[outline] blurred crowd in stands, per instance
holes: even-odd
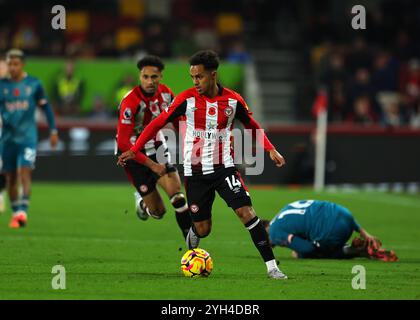
[[[327,42],[324,47],[315,49],[325,51],[315,62],[317,83],[319,88],[326,89],[328,97],[329,121],[349,121],[366,125],[377,123],[387,126],[400,126],[409,125],[420,127],[420,56],[414,55],[398,56],[388,48],[376,48],[368,45],[364,38],[356,38],[350,45],[333,45]],[[407,37],[403,33],[400,37]]]
[[[328,99],[329,121],[346,121],[366,125],[377,124],[394,127],[407,126],[420,127],[420,44],[419,40],[420,24],[420,3],[413,1],[376,1],[377,6],[367,16],[367,25],[366,30],[352,30],[350,26],[332,22],[333,16],[327,16],[322,13],[316,15],[313,24],[309,27],[305,36],[307,40],[311,45],[310,54],[311,63],[315,78],[316,86],[319,90],[326,90]]]
[[[153,54],[166,58],[185,60],[198,49],[215,49],[226,61],[242,63],[250,61],[249,46],[258,34],[250,32],[251,28],[261,32],[269,38],[266,20],[279,16],[273,8],[286,5],[274,0],[218,0],[206,1],[184,0],[75,0],[62,2],[66,9],[66,30],[51,29],[51,7],[57,3],[49,0],[41,1],[0,1],[0,53],[12,47],[19,47],[29,55],[52,57],[93,58],[130,58]],[[388,0],[360,1],[368,7],[367,30],[354,31],[347,22],[351,20],[334,14],[334,8],[338,8],[337,2],[330,0],[309,4],[305,1],[290,2],[284,9],[290,10],[298,23],[294,24],[300,31],[299,41],[309,48],[311,71],[314,75],[316,88],[325,90],[328,95],[329,121],[352,122],[364,125],[379,124],[386,126],[406,126],[420,127],[420,44],[418,37],[420,33],[420,6],[411,0],[394,1]],[[74,60],[69,59],[62,73],[56,78],[52,99],[57,113],[62,116],[78,116],[80,103],[84,93],[84,81],[74,74]],[[89,116],[93,119],[107,119],[115,116],[102,96],[96,96]],[[129,74],[115,90],[115,100],[112,104],[117,103],[125,93],[138,82]]]
[[[107,1],[93,0],[86,1],[78,0],[59,2],[66,8],[66,30],[53,30],[51,26],[52,13],[51,9],[57,2],[47,0],[33,1],[14,0],[0,3],[0,53],[11,47],[19,47],[29,55],[56,56],[74,56],[86,58],[99,57],[120,57],[140,55],[147,53],[165,57],[185,59],[199,49],[203,48],[217,50],[226,60],[238,62],[246,61],[249,57],[243,42],[244,30],[244,19],[253,19],[252,3],[259,0],[249,0],[250,6],[241,6],[238,0],[225,1],[163,0],[111,0]]]
[[[27,56],[60,57],[67,57],[64,68],[53,81],[54,85],[50,98],[57,116],[71,118],[86,117],[93,120],[107,120],[116,117],[116,108],[123,96],[137,84],[138,80],[129,74],[120,79],[120,83],[115,89],[114,100],[96,94],[89,112],[81,112],[81,102],[84,96],[86,80],[74,73],[79,59],[111,58],[136,60],[147,54],[157,55],[165,59],[186,60],[196,51],[202,49],[212,49],[217,51],[224,60],[235,63],[242,63],[250,61],[250,56],[244,47],[245,19],[254,20],[253,6],[241,6],[242,0],[200,2],[192,0],[91,0],[87,1],[77,0],[59,2],[66,8],[66,30],[53,30],[51,26],[52,13],[51,8],[57,3],[51,0],[36,1],[17,0],[13,1],[0,1],[0,54],[13,47],[22,49]],[[259,0],[248,0],[251,5]]]

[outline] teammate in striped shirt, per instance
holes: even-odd
[[[160,176],[134,159],[128,161],[124,169],[129,180],[136,189],[135,195],[136,201],[136,213],[140,219],[145,220],[150,216],[156,219],[161,219],[167,210],[156,187],[156,183],[160,185],[168,195],[175,210],[177,222],[185,238],[191,226],[191,219],[187,203],[184,195],[181,191],[181,182],[176,167],[170,164],[170,156],[163,133],[159,131],[140,149],[148,156],[156,161],[158,148],[161,147],[167,162],[165,168],[167,173]],[[119,110],[119,119],[117,129],[117,145],[119,154],[130,149],[145,126],[154,118],[166,109],[172,101],[174,96],[170,88],[160,82],[164,65],[160,58],[155,56],[146,56],[138,62],[140,84],[127,93],[120,103]]]
[[[233,161],[233,146],[231,142],[231,134],[235,118],[241,121],[245,127],[253,130],[262,129],[252,117],[247,105],[241,96],[232,90],[221,86],[217,81],[217,69],[219,65],[219,59],[216,53],[208,50],[195,53],[190,60],[190,74],[195,86],[179,94],[175,99],[167,111],[163,112],[148,125],[137,140],[134,146],[120,156],[118,163],[123,166],[131,159],[135,158],[142,162],[156,172],[162,174],[165,168],[160,164],[155,163],[140,151],[148,140],[154,136],[165,124],[180,117],[185,117],[186,127],[181,133],[184,137],[183,146],[183,156],[186,193],[193,223],[187,236],[187,247],[192,248],[198,247],[199,239],[205,237],[210,233],[212,224],[211,213],[216,191],[235,212],[250,233],[252,239],[266,264],[269,278],[286,279],[287,277],[278,269],[275,258],[263,225],[253,209],[250,196]],[[285,160],[276,150],[264,134],[260,140],[276,165],[280,167],[285,164]]]

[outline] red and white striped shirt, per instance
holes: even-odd
[[[241,121],[247,129],[262,129],[252,117],[248,107],[243,98],[236,92],[219,85],[218,95],[212,98],[199,94],[195,88],[191,88],[179,94],[174,100],[167,111],[163,112],[145,128],[131,149],[134,153],[138,153],[136,159],[142,163],[146,160],[145,156],[137,151],[142,149],[147,141],[152,137],[167,123],[181,116],[185,122],[185,127],[181,132],[183,139],[183,150],[184,176],[212,174],[215,170],[234,166],[232,140],[232,131],[235,119]],[[275,149],[264,133],[262,142],[267,151]]]
[[[117,130],[117,147],[120,152],[125,152],[131,148],[142,131],[150,122],[165,110],[167,110],[173,99],[174,95],[171,89],[165,85],[159,84],[158,89],[153,96],[146,95],[138,85],[127,93],[120,103],[119,110],[119,118]],[[148,156],[156,153],[156,149],[157,145],[165,144],[165,138],[161,131],[157,131],[147,142],[142,148]]]

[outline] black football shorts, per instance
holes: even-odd
[[[216,191],[223,198],[227,205],[234,210],[246,206],[252,206],[251,198],[238,170],[234,167],[229,168],[222,168],[211,174],[205,175],[197,175],[185,177],[185,186],[188,203],[191,213],[192,220],[196,222],[202,221],[211,218],[211,213]]]
[[[140,194],[142,196],[149,194],[155,190],[157,181],[160,177],[149,168],[133,160],[129,160],[124,167],[127,176],[129,180]],[[175,166],[169,163],[165,163],[167,173],[174,172],[178,172]],[[156,155],[150,155],[149,158],[157,163]]]

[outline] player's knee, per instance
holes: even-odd
[[[160,207],[156,209],[156,214],[160,216],[163,216],[166,212],[166,208],[164,207]]]
[[[206,237],[210,234],[211,230],[211,224],[207,224],[207,223],[205,224],[201,224],[195,225],[195,231],[200,238],[202,238]]]
[[[174,208],[176,212],[183,212],[189,209],[188,208],[188,207],[184,194],[180,192],[179,192],[175,194],[170,198],[171,203]]]
[[[246,206],[236,209],[235,211],[237,215],[243,223],[246,223],[255,217],[255,213],[251,206]]]
[[[12,174],[8,173],[7,175],[6,173],[6,184],[8,188],[13,188],[17,187],[17,180],[18,182],[17,176],[16,174]]]
[[[153,208],[147,208],[149,212],[150,215],[157,217],[162,217],[166,212],[166,208],[164,207],[155,207]]]

